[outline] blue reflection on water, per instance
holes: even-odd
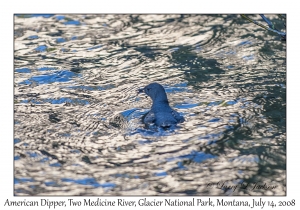
[[[42,159],[39,161],[43,163],[49,161],[50,160],[49,157],[46,157]]]
[[[38,68],[37,70],[42,71],[54,70],[58,70],[54,67],[40,67],[42,68]]]
[[[20,69],[15,69],[15,72],[22,73],[31,73],[31,70],[28,68],[22,68]]]
[[[37,51],[42,52],[46,51],[48,47],[45,45],[40,45],[42,46],[38,46],[38,47],[34,49]]]
[[[53,14],[33,14],[30,16],[35,17],[40,17],[49,18],[55,15]]]
[[[139,140],[138,143],[142,145],[149,144],[153,142],[150,140]]]
[[[217,122],[221,119],[217,118],[214,118],[208,121],[209,122]]]
[[[69,103],[73,103],[86,105],[90,103],[89,102],[85,100],[75,99],[65,98],[61,98],[59,99],[48,99],[47,102],[50,102],[52,104],[60,104],[68,102]]]
[[[137,108],[133,108],[133,109],[126,110],[120,113],[122,116],[126,118],[130,116],[133,112],[137,110]]]
[[[243,59],[248,61],[249,60],[254,60],[254,56],[252,55],[248,55],[250,56],[244,56]]]
[[[167,172],[158,172],[153,175],[157,176],[167,176],[168,175]]]
[[[187,169],[184,165],[182,161],[181,161],[177,163],[178,168],[181,169]]]
[[[169,52],[171,52],[171,53],[179,50],[179,47],[175,47],[170,49],[169,48]]]
[[[178,87],[187,87],[188,83],[187,82],[183,82],[183,83],[176,84],[173,86]]]
[[[66,25],[80,25],[81,24],[80,21],[71,20],[64,23]]]
[[[19,138],[15,138],[14,140],[14,144],[19,143],[21,140]]]
[[[168,158],[166,159],[168,162],[173,161],[177,159],[188,159],[198,163],[200,163],[208,159],[215,158],[216,158],[216,156],[209,154],[207,154],[203,152],[192,151],[190,154],[184,155],[177,157]]]
[[[226,125],[224,126],[226,130],[233,130],[234,128],[234,127],[230,125]]]
[[[229,51],[224,53],[227,55],[232,55],[236,54],[236,51]]]
[[[16,14],[16,16],[21,17],[31,18],[32,17],[40,17],[49,18],[55,15],[53,14]]]
[[[96,188],[100,187],[105,188],[111,188],[116,187],[116,184],[107,182],[108,183],[99,184],[96,180],[95,178],[76,179],[62,178],[61,181],[66,182],[72,182],[77,184],[86,185],[90,185]]]
[[[200,46],[196,46],[195,48],[195,52],[198,53],[204,49]]]
[[[50,181],[48,182],[44,182],[46,186],[57,186],[57,183],[53,182],[55,181]]]
[[[83,165],[77,164],[72,164],[72,166],[81,167]]]
[[[69,133],[64,133],[59,135],[66,137],[70,137],[72,135]]]
[[[253,43],[250,41],[242,41],[242,42],[237,45],[238,46],[245,45],[249,44],[247,45],[250,45]]]
[[[230,113],[230,117],[238,117],[240,116],[236,113],[232,113],[231,115]]]
[[[69,152],[73,153],[77,153],[78,154],[82,152],[77,149],[74,149]]]
[[[27,152],[27,154],[31,157],[36,157],[40,156],[38,153],[34,152],[33,153],[31,152]]]
[[[65,71],[59,71],[52,74],[36,76],[32,77],[31,78],[20,83],[18,84],[26,84],[28,85],[32,83],[32,81],[39,84],[49,84],[55,82],[66,82],[71,80],[73,78],[71,77],[80,76],[80,74],[77,74],[67,70],[63,70]]]
[[[62,43],[66,41],[64,38],[57,38],[56,41],[58,43]]]
[[[87,49],[87,50],[91,50],[101,48],[103,46],[101,45],[97,45],[99,46],[95,46],[88,48]]]
[[[29,36],[27,39],[31,40],[40,38],[36,35],[31,35],[33,36]]]
[[[25,182],[33,182],[35,181],[31,178],[14,178],[14,184],[17,184]]]
[[[285,88],[286,88],[285,84],[280,84],[280,87]]]
[[[57,163],[50,164],[51,167],[61,167],[62,165],[61,164],[57,162]]]
[[[57,21],[58,20],[61,20],[65,18],[65,16],[56,16]]]
[[[20,103],[30,103],[28,102],[35,104],[42,104],[46,103],[57,104],[70,103],[72,104],[87,105],[89,104],[89,101],[85,100],[77,99],[64,98],[60,98],[58,99],[42,99],[38,101],[36,99],[28,100],[27,99],[25,100],[20,101]]]
[[[226,102],[228,106],[229,105],[233,105],[237,103],[237,102],[233,100],[231,101]]]

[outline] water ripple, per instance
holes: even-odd
[[[239,15],[198,15],[164,14],[160,15],[118,14],[59,14],[16,14],[14,20],[14,161],[14,195],[93,195],[97,196],[136,195],[220,195],[286,195],[286,45],[270,33],[264,31],[242,19]],[[153,82],[159,82],[165,89],[171,106],[186,118],[184,123],[165,129],[143,124],[143,117],[151,108],[151,99],[144,94],[137,95],[137,90]],[[278,186],[275,190],[263,190],[249,191],[241,189],[234,191],[205,187],[209,183],[225,182],[235,184],[242,181],[248,183],[261,182],[272,183]],[[268,15],[276,21],[277,15]]]

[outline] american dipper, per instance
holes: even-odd
[[[162,85],[161,85],[157,83],[151,83],[138,91],[138,94],[143,92],[149,96],[152,100],[152,104],[151,109],[147,114],[144,119],[144,124],[149,124],[153,123],[158,126],[165,127],[170,127],[171,125],[175,125],[175,124],[184,122],[184,117],[180,116],[180,114],[174,110],[169,106],[169,104],[165,90]]]

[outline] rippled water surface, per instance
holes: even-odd
[[[286,195],[286,43],[281,41],[276,35],[266,31],[236,15],[70,15],[16,15],[14,30],[15,45],[14,50],[15,61],[14,76],[14,195]],[[137,95],[137,90],[152,82],[163,84],[171,104],[186,120],[175,128],[165,129],[154,127],[146,128],[141,119],[151,108],[151,99],[142,94]],[[280,28],[282,23],[277,15],[268,15]],[[252,18],[259,20],[259,16],[255,14]]]

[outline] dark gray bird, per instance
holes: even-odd
[[[175,125],[175,124],[184,122],[184,117],[182,116],[177,112],[170,107],[169,104],[165,90],[162,85],[161,85],[157,83],[152,83],[141,89],[139,89],[138,94],[143,92],[149,96],[152,100],[152,105],[151,109],[147,114],[144,119],[144,124],[149,124],[153,123],[157,125],[157,126],[166,127],[170,127],[171,125]]]

